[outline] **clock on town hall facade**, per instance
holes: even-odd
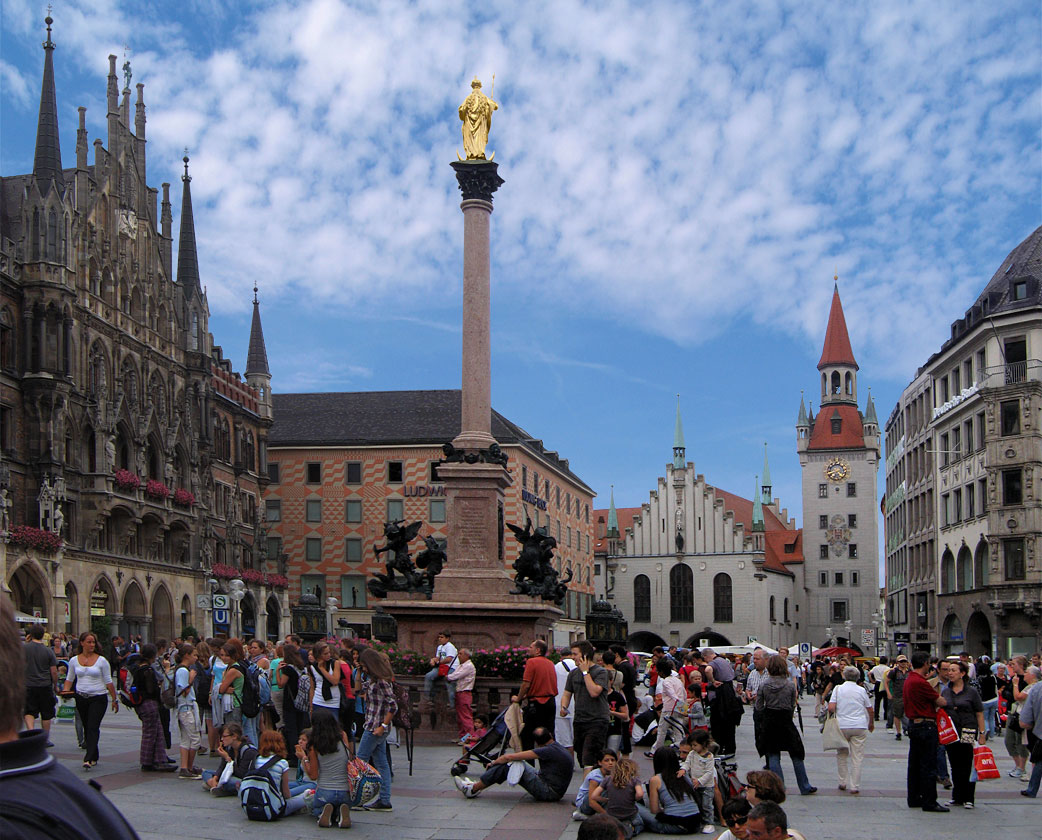
[[[870,394],[863,414],[858,407],[857,389],[858,367],[852,351],[837,288],[833,296],[823,351],[818,366],[820,381],[820,407],[816,415],[801,401],[797,427],[797,447],[803,475],[803,495],[806,614],[801,621],[799,639],[819,646],[828,642],[847,645],[860,639],[860,630],[872,627],[872,613],[878,606],[878,508],[877,485],[880,451],[878,423]]]

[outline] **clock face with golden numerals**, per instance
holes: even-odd
[[[826,478],[834,482],[840,482],[848,478],[850,474],[850,468],[846,461],[840,458],[834,458],[826,466],[824,472]]]

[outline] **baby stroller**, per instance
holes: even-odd
[[[485,734],[458,759],[454,762],[450,770],[451,776],[460,776],[466,773],[470,759],[476,759],[483,767],[487,767],[492,761],[504,754],[510,739],[510,733],[505,720],[507,709],[503,710],[489,726]]]

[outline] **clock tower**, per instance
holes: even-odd
[[[822,354],[818,364],[820,380],[820,403],[816,417],[802,398],[797,423],[797,446],[802,472],[806,603],[806,614],[801,616],[799,641],[810,641],[815,647],[853,642],[864,649],[861,631],[872,629],[873,612],[878,609],[878,508],[877,481],[880,453],[880,437],[874,406],[869,393],[864,414],[858,408],[858,365],[853,355],[837,284],[834,290]]]

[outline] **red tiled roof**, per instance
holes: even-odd
[[[619,538],[624,540],[626,535],[626,529],[632,527],[634,518],[641,513],[641,507],[632,507],[630,508],[616,508],[619,530]],[[606,550],[607,546],[607,539],[596,538],[600,533],[600,518],[603,517],[606,528],[608,519],[609,509],[598,509],[593,511],[594,531],[595,538],[594,547],[595,552]]]
[[[858,367],[853,354],[837,286],[834,291],[822,354],[818,365],[818,369],[831,365],[851,365],[856,369]]]
[[[864,431],[861,415],[856,405],[848,404],[823,405],[814,421],[808,446],[808,450],[843,449],[864,448]],[[840,434],[833,434],[831,421],[837,412],[841,421]]]

